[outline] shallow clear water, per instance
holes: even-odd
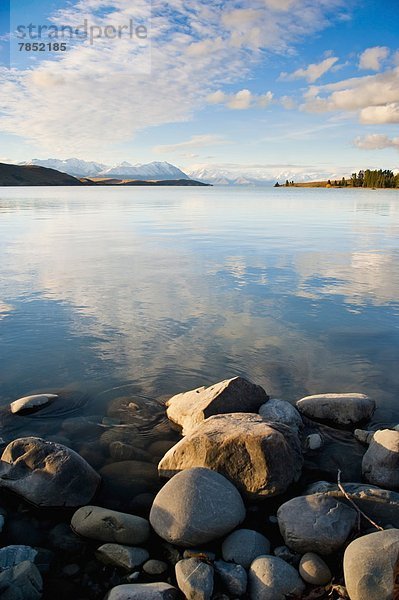
[[[309,393],[363,391],[375,398],[379,407],[375,417],[377,422],[399,419],[399,193],[395,191],[291,189],[212,188],[61,188],[1,189],[0,194],[0,403],[4,405],[22,395],[43,391],[62,391],[63,402],[30,418],[6,420],[3,432],[42,432],[44,421],[52,421],[52,433],[59,434],[60,420],[85,414],[105,416],[110,402],[120,397],[136,398],[138,419],[151,435],[152,418],[163,420],[146,400],[204,385],[239,374],[263,385],[270,395],[293,401]]]

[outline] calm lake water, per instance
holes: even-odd
[[[376,423],[399,419],[399,193],[395,191],[292,189],[213,188],[62,188],[0,189],[0,402],[3,406],[23,395],[43,391],[61,392],[63,402],[40,413],[40,419],[14,417],[3,430],[6,439],[20,432],[61,434],[59,420],[84,415],[119,415],[108,408],[124,398],[135,401],[137,422],[148,428],[155,423],[150,400],[241,374],[264,386],[270,395],[293,401],[305,395],[324,392],[368,392],[377,402]]]

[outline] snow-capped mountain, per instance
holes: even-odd
[[[89,162],[73,158],[62,160],[48,158],[50,159],[34,159],[29,162],[19,163],[22,165],[32,165],[50,168],[63,172],[76,177],[96,177],[145,180],[164,180],[189,179],[188,175],[175,166],[167,162],[153,162],[145,164],[132,164],[128,162],[123,162],[112,167],[104,164],[93,162]]]
[[[319,171],[310,171],[303,167],[293,165],[289,168],[285,168],[281,165],[250,166],[240,165],[197,165],[187,171],[190,178],[205,183],[209,183],[214,185],[255,186],[267,186],[274,185],[277,181],[281,184],[287,180],[299,182],[314,181],[328,179],[337,179],[343,177],[333,173]]]
[[[133,165],[127,162],[123,162],[115,166],[103,170],[98,176],[103,177],[114,177],[124,179],[151,180],[164,180],[189,179],[188,175],[177,167],[167,162],[153,162],[145,164],[137,164]]]
[[[73,158],[62,160],[48,158],[50,159],[34,159],[28,162],[20,163],[23,166],[30,166],[28,165],[40,166],[57,170],[76,177],[95,177],[102,171],[108,167],[102,163],[90,162]]]
[[[260,173],[259,175],[244,173],[237,173],[224,169],[199,168],[188,172],[189,177],[204,183],[209,183],[215,185],[269,185],[274,184],[276,180],[267,173],[263,176]]]

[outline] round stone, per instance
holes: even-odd
[[[237,489],[224,477],[218,473],[208,469],[200,468],[194,468],[182,471],[173,477],[160,491],[155,498],[150,514],[151,525],[161,538],[174,544],[186,547],[191,547],[209,542],[225,535],[234,529],[244,520],[246,513],[243,501]]]
[[[230,534],[224,541],[222,547],[222,555],[224,560],[228,562],[233,562],[242,566],[247,569],[255,559],[261,555],[266,555],[270,553],[270,543],[267,538],[255,530],[243,529],[239,529]]]
[[[305,586],[296,569],[278,557],[270,556],[263,556],[256,559],[252,564],[249,571],[249,588],[251,600],[286,600],[287,596],[296,596],[300,597],[305,590]]]
[[[317,554],[311,553],[306,553],[301,559],[299,567],[299,572],[302,578],[308,583],[314,585],[325,585],[331,580],[332,576],[331,571],[324,561]]]

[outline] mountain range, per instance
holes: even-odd
[[[131,164],[127,162],[123,162],[114,166],[108,166],[104,164],[95,162],[90,162],[73,158],[62,160],[48,158],[50,159],[34,159],[28,162],[20,163],[21,166],[39,166],[52,169],[80,178],[84,177],[99,178],[117,178],[122,180],[126,179],[143,180],[173,180],[190,179],[188,175],[173,165],[167,162],[153,162],[145,164]]]

